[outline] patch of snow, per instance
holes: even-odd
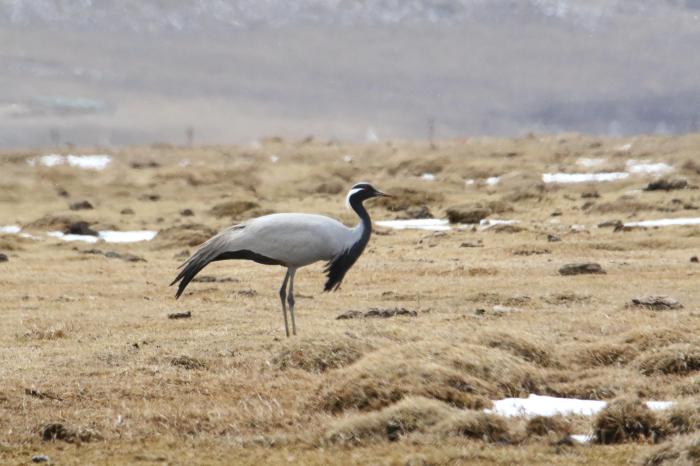
[[[576,435],[570,435],[570,438],[575,442],[583,444],[590,443],[594,440],[594,435],[578,434]]]
[[[602,165],[608,161],[602,158],[592,158],[582,157],[577,160],[577,165],[587,168],[591,168]]]
[[[48,236],[60,239],[64,241],[79,241],[91,243],[95,243],[101,240],[110,243],[129,243],[145,241],[150,241],[156,236],[157,232],[145,230],[143,231],[111,231],[107,230],[98,232],[98,236],[84,235],[68,234],[58,231],[47,232]]]
[[[434,181],[435,179],[435,175],[431,173],[424,173],[421,175],[421,179],[427,181]]]
[[[629,173],[623,172],[610,172],[606,173],[545,173],[541,176],[544,183],[559,183],[563,184],[570,183],[599,182],[608,182],[621,180],[629,177]]]
[[[700,220],[699,216],[694,218],[684,218],[662,219],[642,221],[626,223],[623,226],[630,227],[663,227],[667,226],[690,225],[700,225]]]
[[[343,159],[346,163],[351,163],[353,160],[353,156],[348,154],[344,156]]]
[[[511,220],[491,219],[482,219],[479,224],[482,226],[490,226],[499,225],[514,224],[519,222],[516,220]]]
[[[469,180],[465,180],[465,185],[473,185],[475,184],[475,180],[473,179],[467,179]]]
[[[276,163],[279,159],[279,157],[278,156],[273,154],[272,156],[271,154],[269,158],[272,163]]]
[[[494,186],[498,184],[500,181],[500,177],[496,176],[492,176],[494,177],[490,177],[485,180],[485,183],[490,186]]]
[[[401,230],[406,229],[414,229],[438,231],[446,231],[451,229],[448,220],[438,219],[412,219],[408,220],[387,220],[374,222],[379,226]]]
[[[541,416],[568,415],[581,415],[590,416],[596,414],[607,406],[607,402],[598,400],[585,400],[569,398],[560,398],[548,396],[543,396],[531,394],[526,398],[508,398],[493,401],[493,409],[486,409],[485,412],[492,413],[507,417],[522,416]],[[652,410],[660,410],[667,409],[674,404],[669,401],[649,401],[645,403],[648,408]]]
[[[648,401],[647,403],[646,401],[646,406],[651,410],[657,411],[661,410],[665,410],[670,408],[673,406],[674,402],[670,401]]]
[[[111,163],[112,157],[106,154],[84,155],[71,155],[49,154],[37,158],[29,159],[28,164],[32,166],[41,165],[51,167],[66,164],[72,167],[94,170],[103,170]]]
[[[46,233],[47,235],[67,242],[80,241],[91,243],[96,243],[99,238],[95,236],[88,235],[66,234],[62,232],[58,231],[51,231]]]
[[[109,243],[128,243],[146,241],[150,241],[157,235],[156,231],[147,230],[135,231],[112,231],[106,230],[99,232],[99,238]]]
[[[0,226],[0,233],[11,234],[16,234],[20,232],[21,231],[21,227],[17,225],[9,225],[7,226]]]
[[[606,401],[573,399],[534,395],[530,394],[528,398],[507,398],[500,400],[493,401],[494,409],[485,411],[508,417],[519,416],[553,416],[558,414],[567,415],[571,414],[584,415],[593,415],[606,407]]]
[[[626,169],[629,173],[640,174],[662,174],[667,173],[673,170],[672,166],[662,162],[656,163],[645,162],[632,159],[626,161]]]
[[[621,145],[616,148],[619,151],[626,152],[630,151],[632,147],[632,143],[628,143]]]

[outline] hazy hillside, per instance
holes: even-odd
[[[117,144],[162,141],[182,143],[190,125],[198,142],[247,142],[268,134],[364,139],[370,127],[380,137],[424,138],[430,118],[434,118],[439,137],[458,137],[476,134],[512,134],[530,131],[579,131],[601,133],[680,132],[698,129],[700,57],[700,1],[482,1],[478,0],[444,1],[199,1],[146,2],[126,1],[13,1],[0,1],[0,141],[0,147],[48,145],[52,141],[86,144]]]

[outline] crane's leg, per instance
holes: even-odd
[[[289,270],[290,271],[289,290],[287,297],[287,300],[289,307],[291,317],[292,327],[292,331],[293,335],[296,335],[295,313],[294,309],[295,303],[293,292],[294,280],[296,269],[291,267]]]
[[[287,316],[286,303],[286,291],[287,283],[290,277],[290,268],[287,271],[281,287],[279,291],[284,319],[286,335],[288,337],[290,336]]]

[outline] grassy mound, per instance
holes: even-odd
[[[595,437],[597,443],[608,444],[640,441],[658,441],[664,434],[662,423],[657,416],[638,399],[618,399],[608,404],[606,408],[599,413],[594,420]]]
[[[459,407],[478,408],[489,406],[489,399],[538,393],[544,389],[540,371],[529,363],[499,349],[469,344],[450,345],[422,342],[415,344],[397,345],[374,352],[352,365],[333,373],[333,377],[322,385],[319,393],[321,406],[329,412],[341,412],[349,409],[372,410],[381,408],[408,396],[421,396],[440,400]]]
[[[355,339],[344,337],[335,337],[327,341],[322,341],[307,339],[292,339],[286,342],[281,350],[274,355],[271,360],[272,365],[282,370],[290,368],[295,368],[314,373],[321,373],[331,369],[338,369],[349,365],[361,358],[364,352],[368,350],[368,346]]]

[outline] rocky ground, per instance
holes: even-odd
[[[700,136],[607,139],[562,135],[513,139],[474,139],[429,143],[387,142],[356,146],[316,140],[288,141],[272,138],[247,147],[178,147],[80,148],[60,154],[108,154],[111,160],[103,171],[80,168],[64,157],[51,167],[40,157],[54,151],[12,152],[0,156],[0,308],[0,463],[17,464],[46,460],[58,464],[229,464],[233,463],[488,464],[697,464],[700,420],[700,287],[700,225],[648,226],[647,220],[700,218]],[[396,197],[367,203],[374,221],[434,218],[432,231],[376,226],[369,247],[336,293],[322,293],[322,263],[300,270],[296,280],[298,337],[285,339],[277,293],[284,269],[245,262],[220,262],[209,266],[177,302],[169,285],[181,261],[214,232],[237,221],[271,212],[298,211],[323,213],[353,224],[355,216],[342,205],[348,187],[364,179]],[[610,402],[595,415],[505,416],[495,412],[494,400],[532,394]],[[103,241],[133,231],[157,231],[154,239],[126,244]],[[674,401],[667,409],[649,410],[646,401]],[[570,174],[599,181],[558,184]],[[65,241],[67,234],[93,237],[95,242]]]

